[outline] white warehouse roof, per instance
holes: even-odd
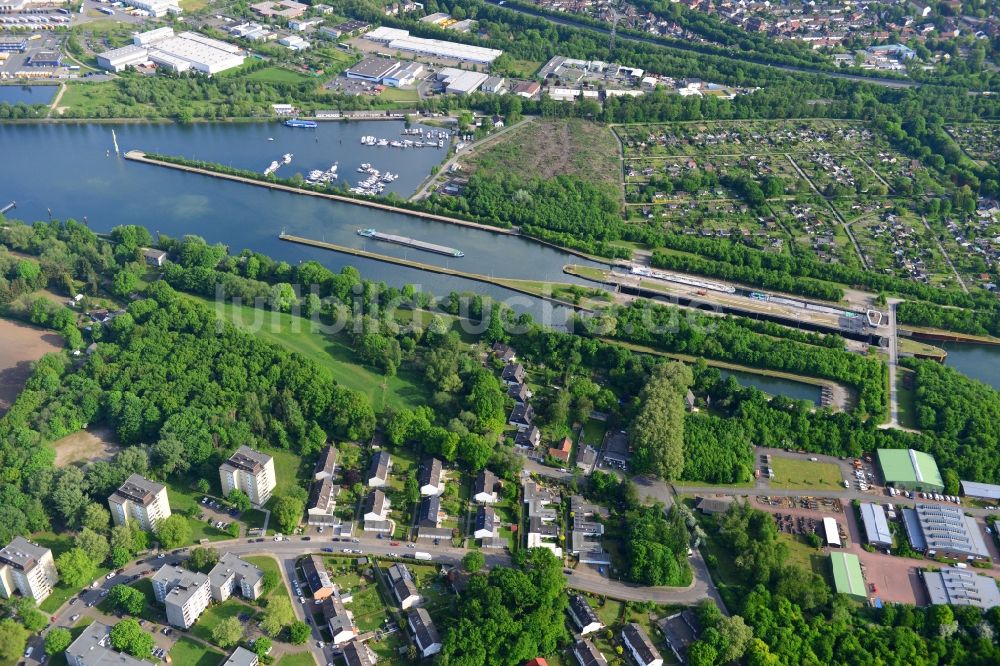
[[[382,26],[364,35],[366,39],[384,44],[393,49],[427,55],[437,56],[478,63],[491,63],[502,54],[502,50],[488,48],[447,41],[409,36],[409,31]]]
[[[861,503],[860,510],[869,543],[877,545],[884,545],[889,546],[892,542],[892,537],[884,509],[879,505],[872,503]]]
[[[828,545],[834,545],[838,547],[842,545],[840,538],[838,526],[835,518],[829,517],[824,517],[823,522],[826,539]]]
[[[1000,500],[1000,485],[991,484],[968,481],[960,481],[964,495],[978,498],[994,500]]]
[[[133,35],[133,44],[140,46],[147,46],[157,41],[169,38],[174,37],[174,33],[172,27],[166,26]]]

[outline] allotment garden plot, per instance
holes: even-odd
[[[791,120],[783,121],[724,121],[623,125],[614,128],[622,142],[626,216],[633,224],[656,224],[669,232],[738,240],[759,249],[884,272],[935,284],[952,284],[957,280],[948,260],[968,274],[981,265],[968,238],[985,237],[994,227],[977,219],[973,228],[955,223],[946,232],[941,221],[922,219],[920,206],[930,197],[949,198],[955,188],[927,165],[892,148],[884,136],[864,123],[826,120]]]
[[[986,163],[997,163],[1000,159],[1000,123],[972,123],[948,126],[947,130],[963,150],[973,159]]]

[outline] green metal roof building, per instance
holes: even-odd
[[[854,554],[841,552],[831,552],[830,557],[834,581],[834,586],[837,593],[841,593],[856,599],[866,599],[867,595],[858,556]]]
[[[878,449],[877,455],[886,485],[909,490],[940,492],[944,491],[944,484],[934,458],[928,454],[910,449]]]

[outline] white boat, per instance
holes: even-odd
[[[292,161],[293,155],[292,153],[287,153],[282,156],[282,164],[288,165],[286,164],[288,164]]]

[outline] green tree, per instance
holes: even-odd
[[[106,560],[110,552],[110,546],[106,537],[96,532],[88,527],[84,527],[75,539],[75,544],[89,556],[92,561],[99,565]]]
[[[63,653],[68,648],[72,641],[72,636],[68,628],[61,627],[53,627],[45,637],[45,651],[47,655],[52,656]]]
[[[55,562],[61,581],[71,587],[82,587],[93,581],[97,573],[97,564],[89,557],[88,553],[77,546],[59,555]]]
[[[29,635],[28,630],[11,618],[5,618],[0,621],[0,662],[13,664],[19,660],[23,655]]]
[[[276,521],[278,528],[284,532],[289,533],[293,531],[298,525],[302,517],[304,510],[304,503],[301,499],[288,495],[281,495],[276,498],[272,510],[272,518]]]
[[[241,639],[243,635],[243,626],[237,617],[230,617],[223,620],[213,628],[211,634],[213,642],[225,649],[235,646]]]
[[[480,551],[474,550],[470,550],[462,559],[462,565],[465,570],[469,572],[476,572],[481,570],[485,565],[485,556]]]
[[[187,518],[178,514],[174,514],[157,523],[156,536],[159,541],[162,548],[171,549],[182,546],[191,542],[192,537],[190,524]]]
[[[111,590],[108,597],[115,606],[117,608],[133,616],[139,616],[142,612],[147,602],[146,595],[138,589],[122,584],[116,584]]]
[[[84,510],[82,522],[83,527],[88,528],[100,534],[106,534],[110,523],[110,515],[108,509],[99,503],[93,502],[86,506]]]
[[[252,505],[249,496],[243,491],[239,489],[233,489],[226,499],[236,509],[241,512],[245,512],[251,509]]]
[[[689,366],[671,362],[657,366],[640,395],[640,410],[629,431],[631,442],[635,451],[632,462],[635,470],[649,472],[668,480],[680,479],[684,468],[683,434],[684,430],[684,412],[683,395],[694,380]]]
[[[155,643],[153,637],[144,631],[135,618],[128,618],[117,623],[110,632],[110,641],[113,648],[119,651],[124,652],[140,659],[145,659],[150,656]]]
[[[262,660],[268,653],[272,647],[272,643],[271,639],[265,636],[261,636],[254,641],[253,648],[254,653]]]
[[[188,565],[193,571],[206,572],[212,568],[219,560],[219,554],[217,549],[199,546],[193,548],[188,559]]]
[[[311,630],[308,624],[302,621],[297,620],[289,626],[289,639],[292,644],[300,645],[307,642],[311,634]]]
[[[262,631],[267,635],[271,637],[277,636],[285,627],[290,625],[295,619],[289,599],[284,595],[277,595],[269,599],[263,614],[260,624]]]
[[[688,647],[688,654],[687,663],[693,666],[715,666],[718,654],[716,648],[702,640],[697,640]]]

